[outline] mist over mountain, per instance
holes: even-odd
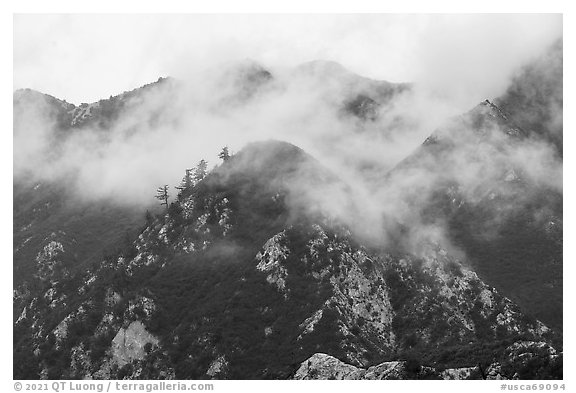
[[[19,379],[250,378],[455,379],[562,379],[562,40],[557,43],[516,71],[497,97],[489,97],[464,111],[431,93],[419,83],[394,83],[362,77],[331,61],[316,61],[289,68],[270,67],[248,60],[205,69],[183,79],[169,77],[97,102],[77,105],[27,88],[14,92],[14,377]],[[169,185],[165,207],[155,197],[156,188]]]

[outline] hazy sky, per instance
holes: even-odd
[[[373,78],[394,81],[415,81],[449,95],[468,94],[472,90],[478,97],[495,95],[519,64],[540,53],[544,47],[562,34],[562,16],[557,14],[447,15],[394,15],[390,14],[322,15],[224,15],[105,15],[86,14],[82,15],[15,15],[14,20],[14,89],[29,87],[75,103],[91,102],[135,88],[167,75],[182,77],[217,64],[250,58],[268,67],[293,66],[303,62],[318,59],[337,61],[356,73]]]

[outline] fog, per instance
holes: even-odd
[[[74,195],[85,204],[104,199],[121,205],[149,207],[160,184],[178,185],[185,171],[205,158],[211,166],[219,164],[217,154],[225,146],[238,153],[248,142],[273,139],[290,142],[305,150],[341,179],[352,192],[337,188],[310,187],[294,182],[290,185],[301,199],[352,226],[360,235],[382,242],[390,241],[390,226],[400,224],[412,229],[404,241],[416,244],[423,238],[444,239],[443,223],[426,223],[417,207],[424,207],[441,184],[456,183],[459,195],[468,203],[477,203],[491,193],[507,193],[506,176],[520,176],[532,184],[562,192],[562,160],[546,138],[509,139],[507,126],[496,122],[485,125],[480,136],[468,119],[459,117],[485,100],[502,96],[525,64],[540,56],[561,36],[562,20],[558,15],[384,16],[336,16],[300,17],[212,16],[144,18],[130,23],[128,37],[139,45],[135,48],[108,30],[100,32],[98,41],[83,26],[85,17],[65,18],[66,23],[49,37],[55,40],[73,26],[78,33],[73,42],[84,40],[86,47],[77,47],[87,69],[70,69],[74,64],[59,58],[61,69],[74,76],[63,79],[55,63],[59,51],[47,53],[45,48],[38,49],[40,65],[44,60],[55,73],[32,77],[25,54],[38,34],[25,27],[38,18],[54,28],[52,18],[17,16],[15,34],[15,87],[48,87],[46,93],[55,94],[56,86],[78,98],[82,93],[64,87],[71,84],[105,98],[141,78],[158,79],[149,73],[166,71],[175,76],[126,99],[119,117],[104,127],[91,123],[79,129],[67,129],[58,121],[59,106],[37,94],[27,94],[15,104],[14,143],[14,178],[40,182],[72,177]],[[372,119],[363,119],[346,110],[347,104],[367,92],[381,99]],[[452,148],[436,156],[420,146],[432,134],[443,141],[449,141]],[[104,56],[113,56],[116,72],[98,60],[94,71],[89,52],[97,42]],[[550,97],[552,124],[562,124],[561,97]],[[108,76],[119,86],[103,94],[98,84]],[[179,33],[184,23],[197,22],[191,36]],[[408,85],[385,84],[374,79],[412,83]],[[158,38],[151,37],[159,26],[168,27]],[[230,26],[237,27],[235,40],[230,39]],[[402,160],[417,156],[417,166]],[[538,63],[545,74],[548,63]],[[115,15],[115,24],[126,20]]]

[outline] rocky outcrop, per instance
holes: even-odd
[[[45,281],[58,279],[58,271],[64,269],[61,267],[62,263],[59,257],[65,251],[62,243],[51,239],[36,256],[37,269],[37,276],[40,280]]]
[[[361,368],[346,363],[332,356],[322,353],[317,353],[301,363],[292,378],[298,380],[313,379],[326,380],[330,379],[347,380],[365,380],[420,379],[467,380],[474,379],[497,380],[513,380],[524,379],[528,376],[548,377],[550,370],[561,366],[562,354],[558,354],[555,349],[546,343],[540,342],[519,341],[508,347],[499,361],[491,363],[486,367],[476,366],[436,370],[432,367],[424,366],[413,360],[407,361],[390,361],[366,368]]]
[[[207,371],[206,372],[207,375],[213,378],[225,373],[228,367],[228,363],[225,357],[224,356],[220,356],[213,361],[212,361]]]
[[[317,353],[301,364],[292,378],[298,380],[315,379],[361,379],[361,369],[343,362],[330,355],[321,353]]]
[[[113,339],[111,348],[113,361],[120,366],[122,366],[135,360],[140,360],[144,358],[146,354],[145,348],[146,344],[157,345],[159,340],[147,331],[141,321],[134,321],[126,328],[122,328]]]
[[[284,231],[269,239],[265,244],[262,252],[260,252],[256,255],[256,259],[258,262],[256,269],[267,274],[267,282],[276,286],[278,290],[287,296],[286,283],[287,270],[285,268],[282,263],[287,257],[289,250],[283,243],[285,237],[285,233]]]
[[[452,368],[446,369],[440,373],[441,378],[445,380],[460,380],[477,379],[472,377],[476,375],[480,375],[480,371],[478,367],[464,367],[460,368]]]
[[[434,375],[433,369],[418,366],[415,370],[409,370],[410,366],[404,361],[396,361],[384,362],[366,369],[356,367],[345,363],[329,355],[321,353],[317,353],[302,363],[294,375],[292,379],[301,380],[317,379],[326,380],[332,379],[341,380],[394,380],[405,379],[411,371],[417,376]]]

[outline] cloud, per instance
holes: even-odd
[[[523,64],[542,54],[562,33],[562,15],[549,15],[474,14],[455,17],[451,15],[439,15],[429,22],[423,32],[423,38],[417,41],[416,63],[422,65],[415,70],[414,81],[421,84],[442,97],[450,97],[451,101],[460,101],[462,111],[484,99],[498,96],[502,94],[514,72]]]
[[[347,14],[318,15],[263,14],[171,15],[16,15],[14,19],[14,84],[16,88],[33,88],[76,103],[89,102],[136,87],[162,76],[170,75],[183,79],[219,64],[250,58],[269,67],[293,67],[304,62],[319,59],[336,61],[354,72],[368,77],[396,82],[419,82],[446,98],[469,99],[461,105],[468,107],[480,99],[496,96],[513,70],[562,34],[562,16],[558,14],[496,14],[446,15]]]
[[[106,98],[112,92],[160,72],[178,76],[127,100],[119,118],[104,130],[98,127],[62,132],[51,106],[37,97],[15,110],[14,150],[15,178],[33,175],[38,181],[74,176],[77,195],[84,201],[108,199],[120,204],[146,206],[154,202],[154,192],[160,184],[178,185],[185,171],[204,158],[214,165],[221,147],[228,145],[234,153],[251,141],[274,139],[291,142],[313,155],[350,187],[324,189],[292,184],[299,197],[341,219],[365,237],[380,241],[398,241],[398,227],[407,231],[402,240],[411,249],[425,237],[446,238],[443,222],[427,222],[424,210],[440,185],[456,184],[459,195],[468,203],[476,203],[492,192],[506,193],[504,177],[513,168],[536,185],[562,191],[562,164],[547,141],[530,138],[510,143],[501,124],[487,124],[481,136],[474,133],[475,126],[459,118],[447,120],[505,91],[518,68],[544,50],[561,32],[561,17],[556,15],[532,16],[408,16],[386,15],[356,16],[195,16],[72,16],[38,17],[18,16],[16,20],[15,85],[32,80],[54,92],[61,85],[64,97],[97,94]],[[409,89],[399,90],[379,110],[376,120],[363,121],[343,110],[345,104],[363,92],[359,85],[386,92],[386,85],[359,77],[331,63],[321,62],[294,67],[301,62],[317,58],[338,61],[361,74],[384,79],[390,74],[401,80],[412,77],[416,83]],[[437,156],[424,150],[416,167],[399,163],[418,149],[424,140],[436,130],[453,147]],[[47,72],[32,78],[31,57],[38,52],[38,65],[45,64]],[[264,64],[274,77],[270,80],[257,64],[244,60],[251,57]],[[58,44],[43,46],[41,33]],[[59,42],[62,35],[73,31],[75,36]],[[37,33],[28,28],[36,21],[40,22]]]

